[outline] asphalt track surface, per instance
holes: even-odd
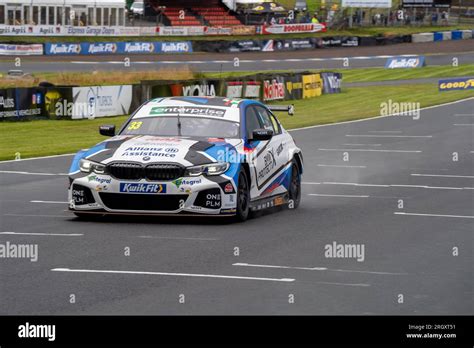
[[[71,156],[66,156],[0,163],[0,243],[38,244],[38,262],[22,259],[1,259],[0,314],[358,314],[473,314],[473,215],[474,149],[473,142],[474,98],[464,101],[423,110],[419,121],[407,116],[395,116],[291,131],[305,155],[305,167],[302,205],[296,210],[272,211],[241,224],[230,224],[218,219],[158,218],[110,218],[98,221],[80,221],[66,210],[66,176]],[[364,244],[365,257],[362,263],[353,258],[325,258],[325,244]],[[459,256],[453,256],[453,247],[459,248]],[[76,303],[69,303],[71,293],[75,295]],[[349,161],[343,161],[344,152],[349,153]],[[130,256],[123,255],[126,247],[130,248]],[[289,303],[290,294],[294,294],[294,303]],[[458,153],[458,161],[453,161],[453,153]],[[186,303],[178,302],[182,293]],[[239,256],[233,255],[238,246]]]
[[[178,68],[188,67],[194,71],[205,72],[251,71],[264,70],[292,70],[352,68],[384,67],[388,57],[403,55],[407,56],[420,55],[425,56],[426,65],[431,66],[453,64],[453,58],[457,58],[459,64],[469,64],[474,63],[474,51],[472,47],[473,40],[462,40],[426,43],[409,43],[383,46],[334,48],[288,52],[255,52],[233,53],[202,53],[174,55],[128,55],[130,62],[129,67],[124,64],[126,56],[121,55],[107,56],[32,56],[21,57],[21,67],[15,66],[15,57],[1,57],[0,62],[0,71],[5,72],[12,69],[21,69],[25,72],[59,72],[63,71],[72,72],[111,71],[133,71]],[[239,58],[239,65],[235,66],[235,58]]]

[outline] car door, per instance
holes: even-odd
[[[279,124],[274,115],[262,105],[254,105],[252,107],[262,128],[273,130],[273,137],[268,141],[264,141],[261,147],[259,147],[257,154],[253,156],[253,163],[256,187],[259,195],[261,195],[274,181],[285,166],[288,161],[288,152],[283,150],[286,148],[285,137]]]

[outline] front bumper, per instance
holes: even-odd
[[[119,180],[107,175],[101,175],[92,173],[78,178],[69,177],[71,182],[68,193],[69,208],[71,211],[85,213],[159,215],[191,214],[218,215],[234,215],[236,211],[236,186],[232,179],[224,176],[207,177],[203,175],[196,177],[184,177],[173,181],[151,182],[144,179],[135,181],[125,180]]]

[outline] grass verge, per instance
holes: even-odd
[[[339,94],[329,94],[316,98],[294,101],[296,112],[295,116],[279,115],[279,119],[287,129],[373,117],[380,114],[380,104],[389,100],[400,102],[419,102],[424,107],[461,99],[473,96],[472,91],[463,91],[439,92],[436,84],[421,84],[414,86],[407,85],[393,86],[384,86],[349,88],[345,89]],[[47,120],[24,122],[6,122],[0,123],[0,160],[7,160],[14,159],[16,151],[20,153],[23,158],[70,153],[74,153],[80,149],[90,147],[105,138],[98,134],[98,126],[105,123],[119,125],[125,121],[126,116],[77,121],[66,120],[58,121]]]
[[[187,67],[177,69],[162,69],[146,71],[137,71],[103,72],[95,71],[90,74],[85,74],[81,72],[51,73],[34,73],[30,78],[18,79],[11,79],[0,76],[0,88],[21,87],[30,87],[37,86],[40,81],[47,81],[59,85],[100,85],[123,84],[137,84],[144,80],[183,80],[197,78],[239,78],[260,73],[276,73],[293,72],[291,71],[268,71],[208,73],[196,73]],[[358,69],[330,69],[330,71],[342,72],[344,83],[357,82],[366,82],[424,78],[434,78],[468,76],[472,76],[474,71],[474,64],[467,64],[456,67],[448,66],[431,66],[414,69],[357,68]],[[311,70],[317,72],[325,70],[323,70]]]
[[[343,73],[343,83],[361,82],[365,82],[405,80],[423,78],[438,78],[449,77],[474,76],[474,64],[466,64],[455,67],[451,66],[430,66],[413,69],[396,69],[374,68],[337,69],[321,70],[310,70],[316,72],[326,71],[337,72]],[[256,71],[252,72],[241,72],[219,73],[220,72],[202,74],[202,77],[216,78],[225,77],[243,77],[260,73],[264,73],[265,71]],[[274,73],[278,73],[293,72],[286,70],[272,71]]]

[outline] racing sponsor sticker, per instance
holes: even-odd
[[[271,149],[265,154],[263,158],[264,162],[264,166],[263,167],[258,173],[258,180],[262,180],[266,177],[271,173],[272,169],[276,167],[276,161],[273,149]]]
[[[101,177],[100,177],[96,175],[90,175],[86,178],[88,178],[88,182],[96,182],[102,184],[110,184],[111,182],[111,178]]]
[[[153,107],[150,111],[150,115],[167,115],[171,114],[174,115],[178,114],[183,115],[208,116],[220,117],[224,117],[225,113],[225,110],[217,108],[190,106],[185,107],[181,106],[168,106],[164,107]]]
[[[181,178],[173,181],[171,182],[176,185],[177,189],[178,188],[183,185],[190,186],[191,186],[202,183],[202,179],[185,179]]]
[[[224,188],[224,192],[227,193],[234,193],[234,189],[232,184],[230,182],[226,184]]]
[[[120,183],[120,192],[125,193],[130,193],[149,194],[166,193],[166,185],[164,184],[157,184],[135,183]]]
[[[144,157],[159,157],[174,158],[179,151],[179,149],[175,147],[167,147],[145,146],[130,146],[124,150],[121,156],[126,157],[133,157],[137,156]]]

